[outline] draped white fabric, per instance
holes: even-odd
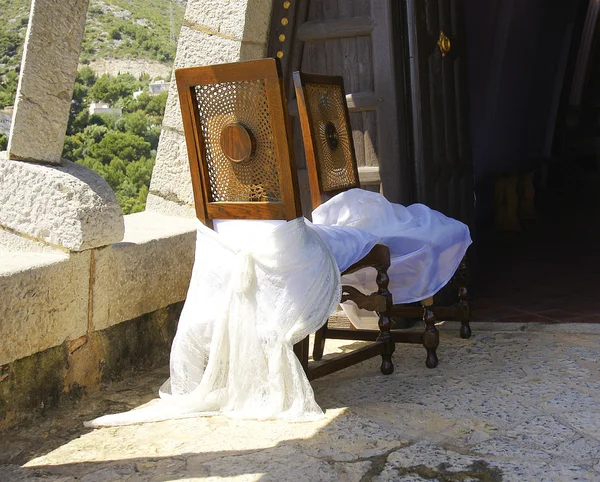
[[[220,413],[228,416],[259,419],[278,418],[305,420],[323,416],[315,401],[312,389],[293,350],[293,345],[318,329],[337,306],[341,295],[340,272],[328,246],[301,218],[281,224],[274,222],[238,223],[237,228],[222,222],[219,234],[198,223],[195,263],[187,298],[172,347],[170,365],[170,378],[161,389],[161,400],[152,405],[120,414],[103,416],[85,425],[91,427],[118,425]],[[358,242],[374,245],[373,236],[359,234]],[[336,229],[324,229],[334,241]],[[357,248],[356,256],[371,247]]]
[[[161,399],[148,406],[122,414],[108,415],[86,423],[90,427],[119,425],[221,413],[229,416],[258,419],[281,418],[292,420],[309,420],[322,416],[311,387],[293,351],[293,345],[318,329],[336,308],[341,296],[340,272],[365,256],[377,242],[389,244],[393,255],[389,276],[394,303],[418,301],[434,294],[450,280],[471,241],[466,225],[419,204],[406,207],[388,202],[380,194],[354,189],[338,195],[313,211],[313,224],[301,218],[290,221],[215,221],[216,232],[198,223],[195,263],[188,293],[171,352],[170,377],[160,390]],[[342,283],[354,285],[368,294],[377,290],[373,269],[367,269],[342,278]],[[354,324],[360,327],[377,317],[348,303],[344,307]]]
[[[434,295],[451,279],[472,241],[466,225],[422,204],[414,204],[407,207],[389,202],[380,194],[358,189],[352,189],[335,196],[314,210],[312,216],[314,225],[358,228],[372,234],[378,240],[389,246],[392,254],[392,262],[388,274],[390,278],[389,288],[395,303],[408,303],[422,300]],[[377,291],[374,270],[365,269],[342,278],[342,284],[352,285],[367,293]],[[359,309],[352,303],[345,303],[342,307],[356,327],[372,328],[378,319],[374,313]]]

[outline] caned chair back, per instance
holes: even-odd
[[[342,77],[317,75],[294,72],[294,80],[303,137],[313,209],[334,195],[342,191],[360,186],[351,128]]]
[[[197,217],[210,228],[214,219],[255,219],[290,220],[301,216],[301,210],[296,168],[289,136],[290,130],[280,64],[275,58],[256,61],[176,69],[175,74],[181,107]]]

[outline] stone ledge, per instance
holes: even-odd
[[[186,296],[194,260],[196,220],[166,216],[146,211],[147,212],[125,216],[126,234],[123,242],[94,251],[94,273],[92,293],[92,330],[99,330],[183,300]]]
[[[123,217],[114,192],[106,182],[97,174],[83,166],[64,160],[61,165],[55,166],[36,164],[20,161],[8,160],[4,151],[0,156],[0,224],[14,232],[74,251],[80,251],[121,241],[124,232]]]
[[[19,245],[16,241],[0,244],[0,366],[89,334],[95,330],[106,328],[181,301],[185,298],[194,259],[196,220],[144,212],[125,217],[125,235],[123,241],[104,248],[69,254],[58,250],[22,251],[14,247]],[[10,238],[4,231],[2,238]]]
[[[61,344],[68,339],[74,339],[84,335],[87,331],[88,323],[88,300],[90,265],[90,252],[55,255],[44,253],[24,253],[19,256],[9,253],[13,260],[12,269],[0,275],[0,356],[0,366],[12,361]],[[22,260],[25,266],[21,269],[14,265]]]

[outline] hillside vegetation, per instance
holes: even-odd
[[[127,74],[98,76],[87,66],[78,71],[74,89],[69,122],[63,150],[63,157],[88,167],[101,175],[113,189],[125,215],[144,210],[164,112],[167,93],[151,96],[145,92],[134,99],[132,94],[138,90],[148,91],[149,75],[134,76]],[[175,55],[177,40],[186,2],[181,0],[91,0],[80,58],[81,65],[100,59],[132,59],[159,62],[170,68]],[[0,109],[14,104],[23,47],[29,16],[30,0],[0,0]],[[89,104],[94,101],[102,101],[123,109],[122,117],[107,115],[89,115]],[[7,138],[0,134],[0,150],[6,149]]]
[[[132,94],[139,90],[148,90],[148,77],[140,79],[126,73],[115,77],[105,75],[98,77],[88,67],[84,67],[77,74],[68,128],[63,151],[63,157],[88,167],[101,175],[113,189],[125,215],[144,210],[163,117],[167,94],[151,95],[143,93],[134,99]],[[123,110],[123,117],[104,114],[96,115],[89,115],[89,104],[93,101],[104,101]]]
[[[161,62],[170,66],[174,58],[178,35],[182,21],[186,2],[169,0],[91,0],[88,13],[80,60],[84,64],[103,58],[128,59],[143,59]],[[24,40],[28,21],[30,4],[30,0],[0,0],[0,109],[14,102]]]

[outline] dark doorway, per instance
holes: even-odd
[[[477,198],[477,256],[474,309],[475,318],[483,320],[600,322],[600,256],[596,247],[600,241],[600,229],[596,224],[600,207],[600,52],[597,32],[599,4],[598,0],[498,0],[485,2],[466,0],[469,74],[474,166]]]

